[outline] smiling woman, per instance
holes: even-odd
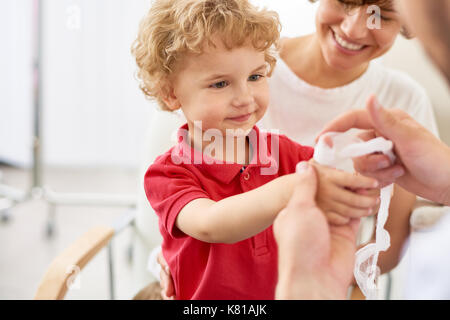
[[[384,54],[392,47],[397,35],[401,30],[402,26],[398,16],[397,12],[392,9],[391,1],[348,1],[322,0],[320,4],[316,19],[317,39],[319,41],[323,57],[328,65],[334,68],[348,72],[356,76],[361,75],[367,68],[370,61]],[[368,24],[373,16],[368,9],[368,6],[374,4],[379,6],[381,15],[380,16],[381,21],[378,28],[367,28]]]

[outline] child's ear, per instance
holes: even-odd
[[[182,107],[178,99],[175,94],[174,89],[172,86],[166,86],[163,91],[164,91],[164,93],[162,99],[168,108],[172,111],[174,111]]]

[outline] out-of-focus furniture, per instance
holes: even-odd
[[[76,278],[82,270],[96,255],[101,250],[107,246],[108,252],[109,280],[110,284],[110,298],[114,299],[115,295],[114,288],[114,272],[112,254],[112,239],[123,230],[134,225],[135,214],[135,210],[130,210],[123,215],[113,226],[98,226],[90,229],[68,247],[52,261],[41,281],[35,295],[34,299],[39,300],[59,300],[64,298],[68,290],[73,285]]]

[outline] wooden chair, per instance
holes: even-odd
[[[55,258],[47,270],[41,282],[35,295],[34,299],[39,300],[59,300],[64,298],[70,285],[69,278],[73,276],[71,270],[81,271],[92,258],[102,249],[108,244],[115,234],[115,230],[112,227],[100,226],[92,229],[85,233],[70,246],[63,251],[60,255]]]
[[[123,215],[113,226],[99,226],[91,229],[85,233],[53,260],[42,279],[35,295],[34,299],[39,300],[59,300],[64,298],[72,282],[73,277],[78,275],[92,258],[94,258],[99,251],[108,246],[108,250],[110,281],[110,298],[114,300],[114,288],[113,273],[112,254],[111,239],[116,235],[126,228],[134,225],[135,215],[135,210],[130,210]]]

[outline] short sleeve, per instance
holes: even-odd
[[[297,145],[297,150],[299,162],[303,161],[307,161],[314,157],[314,148],[309,146],[305,146],[298,144]]]
[[[155,163],[147,170],[144,180],[144,188],[149,201],[159,218],[160,230],[166,232],[173,237],[181,237],[186,236],[175,225],[176,219],[179,213],[185,205],[194,200],[200,198],[210,198],[208,194],[202,189],[199,180],[195,177],[194,173],[190,171],[185,167],[172,164]]]

